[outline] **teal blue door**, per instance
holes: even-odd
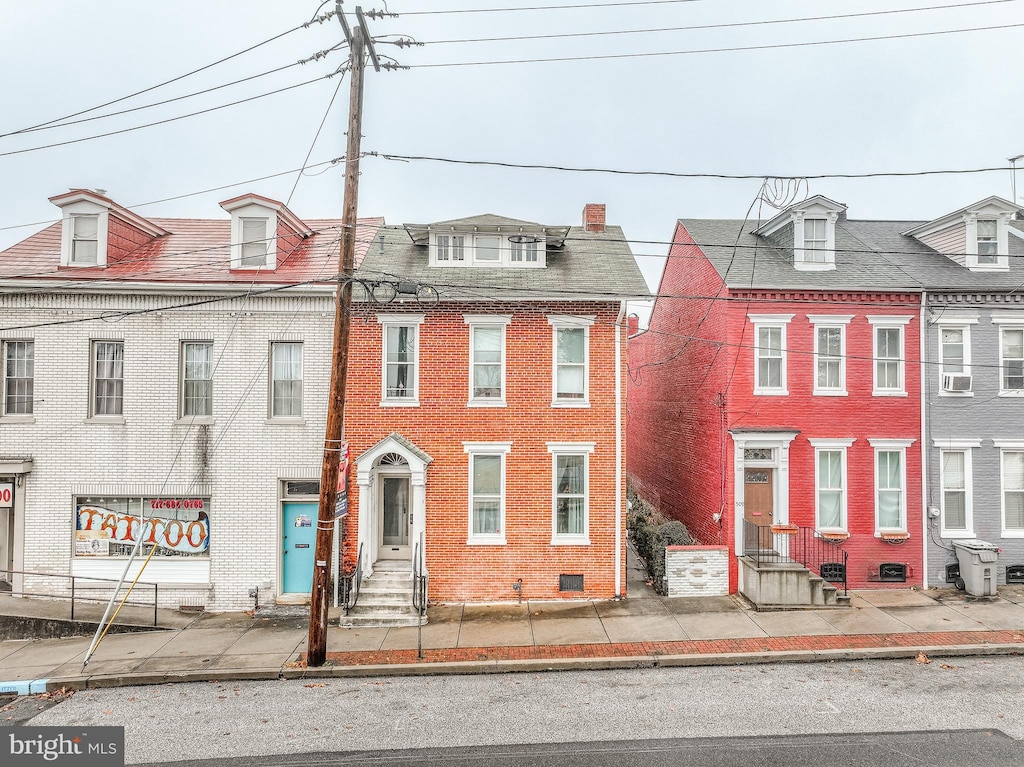
[[[283,503],[282,535],[283,549],[283,564],[282,593],[310,593],[312,589],[312,579],[318,510],[318,503],[293,503]]]

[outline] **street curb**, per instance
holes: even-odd
[[[921,645],[897,647],[848,648],[709,654],[616,656],[579,658],[543,658],[326,666],[314,668],[296,667],[270,667],[258,669],[229,669],[152,673],[147,672],[53,677],[43,680],[25,680],[24,685],[33,684],[32,692],[42,692],[40,683],[45,682],[45,691],[94,689],[194,682],[218,682],[272,680],[301,680],[390,676],[431,676],[627,669],[672,668],[905,659],[917,658],[922,653],[930,659],[963,657],[1024,655],[1024,644],[976,644],[972,645]]]

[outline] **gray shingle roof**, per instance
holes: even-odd
[[[798,271],[793,267],[792,247],[780,247],[776,238],[769,239],[752,233],[758,226],[758,221],[687,219],[679,220],[731,289],[749,287],[778,289],[839,290],[888,290],[892,291],[955,290],[1003,291],[1024,287],[1024,240],[1009,234],[1009,270],[1001,272],[973,272],[915,239],[902,233],[924,221],[852,220],[841,218],[836,225],[836,269],[831,271]],[[1010,222],[1015,229],[1024,232],[1024,223]]]
[[[383,226],[359,266],[358,276],[367,279],[389,276],[434,286],[443,300],[505,300],[551,298],[570,300],[612,300],[647,297],[649,292],[620,226],[608,226],[605,232],[587,232],[581,227],[570,227],[562,248],[547,248],[547,268],[471,267],[430,267],[427,246],[414,244],[403,226]]]

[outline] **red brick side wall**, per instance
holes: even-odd
[[[107,263],[112,264],[121,260],[134,251],[154,238],[132,225],[110,214],[108,218],[107,253]]]
[[[615,325],[620,307],[613,303],[550,303],[538,304],[471,303],[427,309],[415,304],[392,304],[382,311],[426,314],[419,336],[419,408],[381,407],[382,328],[373,309],[353,319],[350,344],[349,370],[366,372],[349,378],[346,405],[346,436],[354,459],[394,431],[432,457],[426,473],[426,561],[433,601],[496,601],[517,599],[511,585],[522,577],[524,599],[561,598],[609,598],[615,596],[616,445],[615,440]],[[467,545],[469,518],[469,461],[462,442],[512,442],[511,452],[506,456],[506,544],[501,546]],[[589,465],[589,546],[552,546],[552,460],[546,442],[595,442]],[[506,333],[506,408],[467,408],[469,384],[469,329],[462,314],[512,314]],[[552,408],[552,328],[547,319],[548,314],[595,315],[589,334],[589,408]],[[360,499],[352,482],[353,502],[347,524],[344,554],[354,562]],[[559,574],[584,574],[585,592],[558,592]],[[621,590],[625,591],[625,557],[620,570]]]
[[[279,217],[276,236],[278,266],[293,259],[292,255],[296,247],[303,241],[302,238],[296,231],[286,224]]]
[[[919,331],[919,296],[813,292],[789,294],[754,291],[731,294],[681,224],[676,230],[649,330],[629,341],[629,416],[627,428],[627,471],[639,493],[669,516],[683,522],[701,543],[735,546],[734,444],[727,431],[790,430],[800,432],[790,446],[789,481],[789,521],[804,526],[815,526],[815,471],[812,438],[855,438],[848,452],[848,541],[841,547],[848,552],[850,587],[908,586],[922,583],[922,563]],[[915,439],[906,450],[906,514],[910,540],[896,546],[874,537],[874,451],[868,439]],[[754,396],[753,392],[754,329],[746,314],[794,314],[786,334],[788,396]],[[813,328],[807,317],[814,314],[853,314],[846,331],[847,397],[813,396]],[[911,316],[904,329],[906,397],[872,397],[873,329],[867,315]],[[907,584],[877,583],[878,564],[895,561],[909,566]],[[737,589],[736,560],[730,564],[730,590]],[[723,511],[720,524],[711,515]]]

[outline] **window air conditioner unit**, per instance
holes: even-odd
[[[967,374],[944,374],[942,377],[942,387],[944,391],[955,392],[970,392],[972,388],[972,376]]]

